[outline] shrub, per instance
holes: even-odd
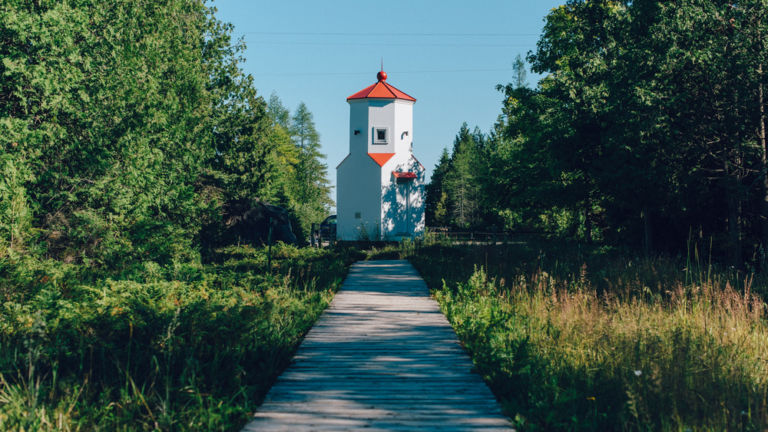
[[[2,291],[5,299],[0,308],[0,428],[6,430],[37,430],[116,429],[233,430],[242,426],[287,363],[300,340],[331,299],[343,279],[351,259],[350,253],[279,246],[273,249],[273,268],[267,270],[264,250],[243,247],[219,251],[220,264],[201,266],[147,263],[128,272],[129,278],[117,279],[84,274],[82,267],[51,262],[3,263],[0,274],[13,288]]]
[[[423,275],[480,371],[520,430],[762,430],[768,425],[768,362],[764,353],[768,342],[768,330],[765,301],[753,291],[762,291],[761,275],[745,275],[712,266],[703,266],[673,258],[640,258],[614,250],[608,251],[575,245],[530,244],[482,248],[437,246],[418,249],[411,259]]]

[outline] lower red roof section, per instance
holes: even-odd
[[[416,179],[417,177],[416,173],[412,172],[403,172],[393,171],[392,173],[395,178],[402,179]]]
[[[379,166],[383,166],[389,160],[393,157],[395,153],[368,153],[368,156],[372,158]]]

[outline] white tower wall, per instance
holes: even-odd
[[[358,152],[349,154],[337,168],[337,239],[345,241],[379,240],[381,232],[381,182],[379,165],[365,153]]]
[[[420,236],[424,233],[425,225],[425,216],[424,207],[426,170],[410,152],[398,153],[381,168],[381,231],[383,240],[398,240]],[[410,172],[416,174],[416,179],[398,183],[393,172]]]
[[[367,153],[400,153],[410,151],[413,140],[412,121],[413,101],[391,100],[374,100],[362,99],[360,100],[350,101],[350,153],[362,152]],[[377,129],[385,129],[387,133],[386,143],[377,142],[375,135]]]
[[[368,153],[368,143],[371,136],[370,129],[368,125],[368,105],[365,100],[357,100],[353,101],[349,101],[350,107],[350,128],[349,133],[350,141],[350,145],[349,154]]]
[[[393,100],[369,100],[368,105],[367,116],[368,132],[370,137],[368,140],[368,153],[395,153],[395,142],[394,138],[395,130],[395,104]],[[377,129],[382,129],[386,130],[386,140],[382,143],[377,140],[376,133]]]
[[[400,154],[408,154],[411,150],[413,139],[413,108],[414,102],[410,101],[394,100],[395,115],[394,119],[395,129],[395,135],[393,136],[395,144],[395,153]]]

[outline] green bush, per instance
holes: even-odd
[[[765,356],[768,339],[766,304],[754,291],[764,292],[764,277],[672,258],[640,258],[619,251],[559,243],[530,243],[517,245],[478,247],[430,246],[416,249],[409,257],[427,281],[439,303],[482,374],[520,430],[764,430],[768,424],[768,361]]]
[[[265,250],[242,247],[218,251],[221,263],[196,267],[190,264],[160,265],[151,261],[127,273],[132,277],[121,280],[87,275],[82,267],[54,262],[1,262],[4,301],[0,309],[0,430],[66,430],[89,429],[120,430],[235,430],[242,426],[291,357],[300,340],[330,300],[340,284],[353,257],[348,251],[335,252],[278,245],[273,249],[272,268],[267,270]]]

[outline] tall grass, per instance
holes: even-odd
[[[205,266],[178,265],[162,267],[150,262],[117,278],[100,278],[81,268],[53,262],[1,262],[0,314],[0,430],[236,430],[243,425],[290,358],[301,338],[326,306],[345,275],[352,257],[348,251],[335,252],[282,246],[274,249],[273,268],[267,268],[265,251],[242,247],[219,251],[216,262]]]
[[[422,273],[477,366],[520,430],[764,430],[768,425],[768,328],[764,277],[715,266],[693,256],[679,259],[668,257],[642,258],[610,249],[542,242],[502,246],[447,246],[409,247],[401,251]]]

